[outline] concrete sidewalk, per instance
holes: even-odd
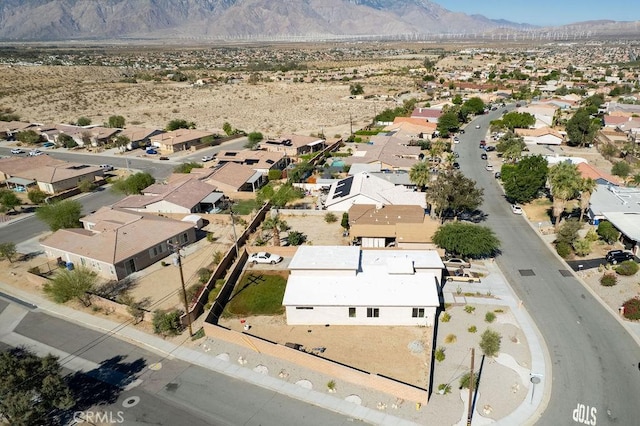
[[[445,303],[459,303],[463,300],[470,304],[504,305],[510,308],[527,340],[531,356],[530,378],[536,377],[540,379],[539,387],[529,386],[529,395],[517,409],[509,415],[499,420],[496,424],[505,425],[517,425],[535,424],[537,419],[546,407],[551,389],[551,364],[541,335],[522,303],[515,294],[497,266],[493,261],[486,261],[485,264],[488,274],[480,283],[452,282],[446,283],[443,290]],[[493,297],[482,297],[464,296],[465,293],[488,295]],[[481,416],[477,410],[475,415]]]

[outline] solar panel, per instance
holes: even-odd
[[[343,197],[349,194],[352,186],[353,180],[353,176],[348,177],[342,180],[337,183],[335,192],[333,198],[333,199]]]

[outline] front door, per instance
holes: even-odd
[[[135,260],[132,258],[125,262],[125,269],[126,275],[128,275],[136,271]]]

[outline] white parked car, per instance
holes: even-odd
[[[265,264],[275,264],[280,262],[284,259],[282,257],[276,254],[272,254],[268,252],[258,252],[250,255],[248,259],[249,263],[254,264],[260,263]]]
[[[25,152],[22,149],[18,148],[13,148],[15,149],[11,149],[11,154],[21,154]]]
[[[493,165],[489,164],[487,164],[485,168],[487,171],[491,171],[492,172],[494,170]]]
[[[522,210],[521,206],[514,204],[512,204],[511,207],[513,213],[516,214],[521,215],[523,214],[523,210]]]
[[[462,259],[458,258],[449,258],[448,260],[442,261],[446,268],[462,269],[466,268],[470,268],[471,266],[470,262],[468,262]]]
[[[481,126],[478,124],[476,125],[475,126],[476,129],[480,129]]]
[[[100,167],[105,171],[110,171],[114,170],[114,167],[112,165],[108,164],[101,164]]]
[[[202,162],[206,162],[211,161],[214,159],[214,156],[206,155],[202,157]]]
[[[28,155],[31,156],[38,156],[44,154],[42,151],[35,149],[36,150],[31,150]]]

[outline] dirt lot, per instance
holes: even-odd
[[[326,136],[348,135],[352,119],[354,130],[370,123],[375,111],[397,106],[392,102],[349,98],[349,82],[335,81],[311,83],[267,82],[251,85],[244,81],[234,84],[218,83],[195,88],[187,83],[161,82],[139,82],[135,84],[119,83],[123,76],[120,70],[114,67],[93,67],[7,66],[0,68],[0,93],[8,94],[1,101],[12,108],[25,120],[43,123],[64,123],[73,122],[82,116],[88,117],[96,124],[103,124],[112,113],[124,116],[128,125],[134,124],[154,128],[163,128],[172,119],[179,118],[195,122],[198,128],[220,132],[224,122],[228,121],[233,127],[247,131],[260,131],[267,137],[293,132],[301,134],[324,132]],[[366,93],[393,94],[414,86],[410,77],[371,77],[364,82]],[[377,60],[374,64],[360,65],[364,71],[373,67],[398,69],[408,65],[417,66],[420,61]]]

